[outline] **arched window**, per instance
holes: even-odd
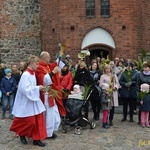
[[[95,0],[86,0],[86,15],[87,17],[91,17],[95,16]]]
[[[108,0],[101,0],[101,16],[104,17],[109,17],[110,15],[110,1]]]

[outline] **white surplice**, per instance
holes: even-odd
[[[48,96],[50,95],[46,94],[44,96],[44,104],[46,108],[45,116],[46,122],[47,137],[51,137],[52,136],[54,131],[58,131],[61,121],[60,116],[57,105],[56,106],[55,99],[53,99],[54,101],[54,106],[50,107],[49,102],[49,98]],[[49,75],[50,74],[46,74],[44,77],[44,82],[43,80],[44,85],[51,85],[52,83],[52,81]]]
[[[22,75],[20,80],[19,83],[17,93],[15,99],[14,105],[13,107],[12,114],[16,117],[22,117],[20,118],[27,117],[37,115],[45,111],[45,107],[42,102],[40,98],[39,87],[40,86],[36,86],[36,80],[35,75],[31,75],[29,72],[25,71]]]

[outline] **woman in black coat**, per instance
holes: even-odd
[[[100,77],[102,73],[100,71],[97,63],[95,62],[93,62],[90,69],[90,73],[92,80],[92,90],[93,90],[90,96],[91,106],[92,104],[92,109],[94,114],[93,119],[98,120],[99,120],[100,106],[101,108],[100,101],[100,96],[99,81]]]
[[[130,122],[133,122],[133,118],[134,106],[134,101],[136,101],[137,95],[136,83],[137,73],[134,69],[133,71],[133,63],[129,63],[128,65],[127,63],[127,67],[126,69],[122,74],[119,80],[120,86],[121,84],[120,95],[123,101],[123,119],[120,121],[126,121],[127,119],[127,112],[128,106],[129,104],[130,112]]]
[[[92,84],[92,79],[90,75],[89,71],[85,63],[85,62],[82,61],[78,66],[77,70],[74,77],[74,83],[78,83],[80,85],[85,86],[83,87],[88,86]],[[88,109],[89,105],[87,101],[85,108],[85,117],[89,118],[88,117]],[[82,92],[82,88],[81,86],[81,90]],[[84,94],[84,89],[83,92]]]
[[[77,70],[74,77],[74,82],[77,83],[75,82],[80,83],[86,85],[87,84],[91,84],[92,79],[91,78],[89,71],[85,63],[83,62],[81,62],[78,66]]]

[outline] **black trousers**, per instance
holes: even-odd
[[[94,115],[94,117],[98,117],[99,118],[100,109],[101,105],[100,100],[91,100],[91,104]]]
[[[109,117],[109,121],[112,121],[114,117],[115,107],[113,105],[112,108],[110,110]]]
[[[101,105],[101,100],[98,92],[96,88],[94,88],[91,95],[90,94],[90,98],[92,109],[94,114],[94,118],[98,118],[97,117],[99,118],[99,116]]]
[[[130,114],[129,112],[130,116],[130,119],[133,119],[134,105],[134,103],[136,99],[132,98],[122,98],[123,102],[123,116],[126,120],[128,113],[128,104],[129,106],[129,110]]]

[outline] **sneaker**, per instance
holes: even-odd
[[[109,129],[111,127],[106,123],[105,122],[102,126],[102,128]]]
[[[147,128],[150,128],[150,125],[146,125]]]
[[[142,125],[142,128],[145,128],[145,125]]]

